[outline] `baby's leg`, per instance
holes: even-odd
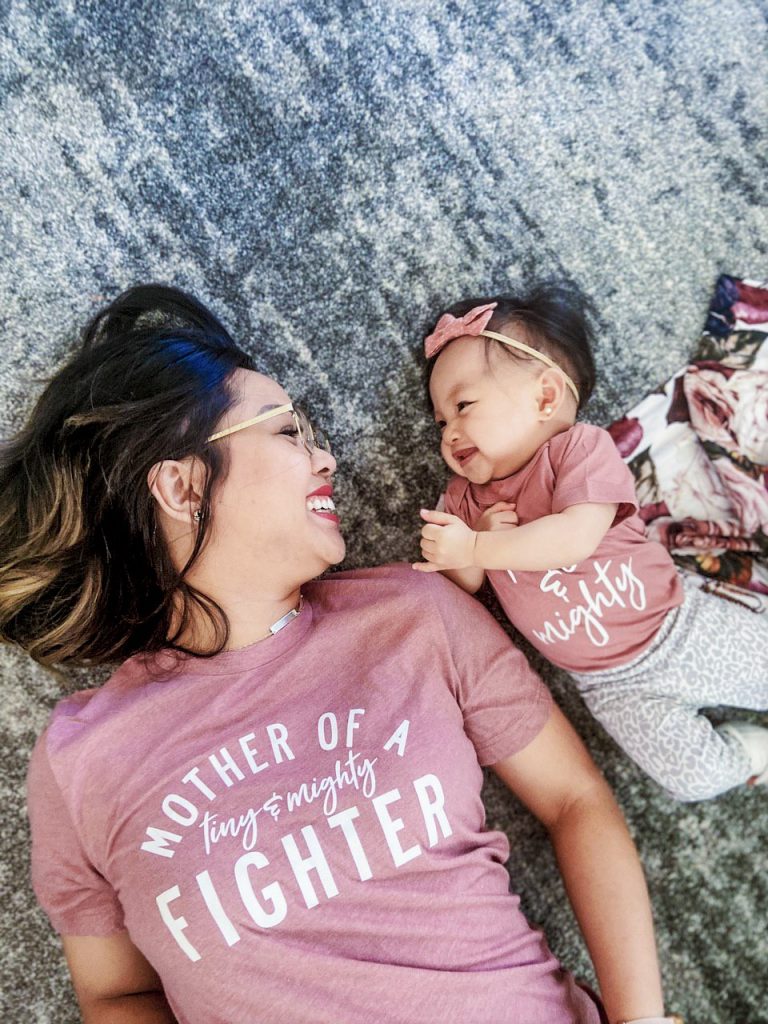
[[[674,796],[682,800],[706,799],[764,773],[768,767],[768,730],[751,724],[748,734],[735,722],[732,728],[715,729],[699,708],[720,705],[759,710],[768,709],[768,616],[757,614],[728,600],[702,592],[690,578],[684,577],[684,603],[663,625],[658,637],[646,652],[627,666],[575,677],[586,704],[611,735],[642,768]]]
[[[679,800],[697,800],[714,796],[763,772],[768,764],[768,730],[752,725],[749,737],[735,728],[715,729],[699,708],[720,705],[759,710],[768,709],[768,616],[757,614],[724,598],[702,592],[690,578],[684,577],[684,603],[665,625],[649,651],[628,666],[577,678],[585,703],[610,734],[647,773]]]
[[[582,696],[590,710],[606,730],[636,763],[675,798],[686,801],[707,799],[745,782],[753,773],[751,762],[742,744],[733,736],[717,731],[696,707],[682,703],[674,698],[609,685],[582,690]]]
[[[756,710],[768,710],[768,614],[754,612],[725,598],[705,593],[687,580],[685,586],[686,599],[680,615],[681,621],[673,627],[672,644],[684,650],[686,671],[678,674],[673,692],[679,699],[698,707],[721,705]]]

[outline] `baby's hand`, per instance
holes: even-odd
[[[478,521],[476,527],[477,531],[488,531],[508,529],[518,525],[518,517],[515,510],[516,504],[500,501],[486,509]]]
[[[425,572],[464,568],[471,566],[476,534],[459,517],[444,512],[422,509],[420,514],[427,524],[421,530],[421,552],[426,562],[412,564],[414,569]]]

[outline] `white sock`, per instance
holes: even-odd
[[[729,722],[717,727],[717,731],[737,741],[745,751],[750,761],[751,771],[751,776],[754,780],[755,784],[768,783],[768,729],[747,722]]]

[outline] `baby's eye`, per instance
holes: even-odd
[[[435,422],[436,426],[441,433],[445,428],[446,424],[446,422],[442,420],[438,420],[436,421]]]
[[[472,401],[458,401],[457,404],[457,410],[460,412],[467,407],[475,403]]]

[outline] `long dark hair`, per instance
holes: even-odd
[[[549,356],[571,376],[579,391],[579,410],[584,408],[595,386],[596,371],[592,354],[593,334],[590,320],[594,317],[593,305],[587,296],[573,284],[563,281],[544,281],[525,293],[470,298],[462,300],[442,310],[435,322],[446,312],[459,318],[475,307],[493,302],[497,303],[487,329],[500,333],[522,327],[526,335],[519,340]],[[518,360],[527,360],[531,358],[493,339],[486,339],[487,350],[493,347],[506,357]],[[430,406],[429,384],[438,353],[428,361],[426,369],[426,390]]]
[[[214,655],[226,644],[229,626],[222,608],[184,580],[205,542],[213,490],[226,471],[227,445],[206,445],[205,440],[237,398],[228,383],[237,368],[254,369],[251,358],[237,346],[221,322],[197,300],[176,288],[151,283],[129,289],[100,311],[85,329],[80,349],[48,382],[23,430],[0,448],[0,640],[23,647],[41,665],[99,665],[121,661],[132,654],[170,647],[185,653]],[[158,461],[196,456],[206,468],[201,518],[191,558],[180,571],[174,567],[155,517],[155,502],[147,483],[148,472]],[[212,624],[215,641],[210,651],[191,651],[179,642],[195,612],[202,612]]]

